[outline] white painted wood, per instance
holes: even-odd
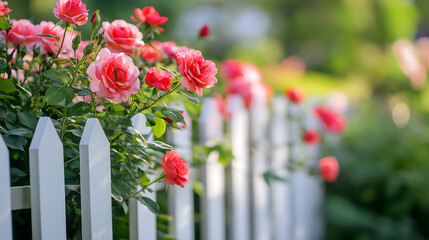
[[[34,240],[49,239],[66,239],[65,195],[63,147],[59,137],[50,118],[46,117],[41,117],[38,122],[34,136],[31,142],[29,151],[30,159],[31,204],[32,226],[32,234]]]
[[[271,216],[270,211],[270,188],[263,178],[263,174],[269,169],[268,144],[267,131],[268,131],[269,113],[265,98],[254,96],[249,112],[250,112],[250,130],[251,152],[250,162],[251,180],[251,217],[252,223],[251,227],[253,240],[267,240],[271,239],[271,224],[270,220]]]
[[[226,238],[225,219],[225,173],[224,166],[219,161],[219,151],[212,151],[209,155],[202,167],[202,173],[201,175],[204,186],[204,190],[200,206],[201,206],[201,239],[212,240],[223,240]],[[223,118],[217,107],[216,99],[212,98],[205,98],[202,104],[202,111],[199,120],[199,130],[200,142],[203,146],[212,147],[222,142],[223,136]]]
[[[194,172],[190,167],[191,178],[190,185],[185,185],[184,189],[176,185],[172,186],[168,184],[168,212],[173,218],[172,224],[173,228],[170,233],[180,240],[192,240],[195,238],[194,223],[194,207],[193,190],[191,186],[192,179],[195,179]],[[192,160],[192,121],[185,108],[182,102],[178,101],[171,103],[170,107],[183,111],[183,115],[186,122],[186,128],[180,130],[174,129],[170,129],[167,133],[168,142],[174,146],[174,150],[179,153],[182,159],[188,161],[189,166],[191,166]]]
[[[112,239],[112,219],[111,196],[111,183],[110,160],[110,145],[98,120],[96,119],[88,119],[80,143],[81,193],[82,225],[82,238],[85,240],[105,240]]]
[[[294,215],[294,222],[293,239],[300,240],[314,240],[323,238],[323,230],[322,211],[321,207],[323,194],[319,177],[310,175],[306,170],[299,169],[294,171],[291,178],[292,196]],[[307,146],[302,140],[302,133],[301,128],[317,128],[317,123],[314,118],[313,111],[315,104],[311,102],[301,106],[293,105],[290,109],[290,114],[295,117],[290,123],[289,129],[291,130],[291,141],[300,143],[292,146],[291,157],[301,161],[306,161],[306,166],[311,167],[317,164],[319,151],[318,146]],[[297,118],[301,114],[301,119]],[[302,110],[307,108],[307,111]]]
[[[227,197],[228,227],[228,239],[250,239],[251,234],[250,221],[250,202],[249,153],[249,131],[248,114],[241,97],[237,95],[230,95],[226,109],[231,115],[227,122],[227,126],[228,138],[231,142],[231,146],[233,158],[230,165],[230,170],[227,179],[228,185]]]
[[[5,143],[2,136],[0,134],[0,193],[1,191],[0,198],[0,239],[8,240],[12,240],[12,228],[11,207],[11,202],[10,179],[9,153],[9,152]]]
[[[277,96],[271,101],[272,117],[270,127],[271,153],[271,168],[275,175],[285,179],[289,180],[289,171],[287,170],[288,156],[288,145],[287,138],[288,136],[286,115],[287,111],[287,102],[284,96]],[[290,189],[290,182],[285,183],[277,181],[273,181],[271,184],[272,195],[271,196],[272,203],[273,229],[273,240],[288,240],[292,239],[292,209]]]
[[[154,240],[157,238],[156,217],[150,210],[136,199],[132,197],[129,201],[129,219],[130,223],[129,227],[130,235],[130,240]],[[145,126],[147,120],[144,114],[139,113],[131,118],[133,126],[137,131],[143,135],[150,135],[145,141],[153,141],[153,134],[150,127]],[[154,192],[145,191],[139,195],[147,197],[155,201],[156,201],[156,185],[152,185],[148,188]],[[154,180],[155,176],[147,173],[148,179]]]

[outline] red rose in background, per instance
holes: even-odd
[[[152,64],[156,62],[157,61],[162,61],[163,58],[161,52],[157,48],[155,44],[155,41],[151,42],[152,46],[150,46],[147,44],[145,44],[143,48],[141,48],[137,54],[137,55],[141,55],[142,58],[145,59],[148,64]],[[159,43],[158,44],[159,46]]]
[[[1,17],[11,12],[12,10],[9,8],[4,7],[8,5],[8,2],[7,1],[3,1],[5,2],[0,1],[0,17]]]
[[[303,140],[309,145],[316,145],[320,142],[321,138],[318,132],[317,131],[313,129],[308,129],[310,130],[306,130],[303,135]]]
[[[154,7],[148,6],[147,6],[142,9],[137,8],[135,9],[135,13],[136,17],[132,16],[131,17],[132,20],[138,23],[146,23],[151,25],[158,26],[167,22],[168,18],[160,16],[159,14]],[[159,28],[162,33],[163,29]]]
[[[329,156],[330,157],[326,157],[322,158],[319,162],[320,172],[321,177],[327,182],[334,182],[337,178],[339,174],[340,168],[337,160],[335,157]]]
[[[209,26],[208,25],[204,25],[200,30],[199,36],[202,38],[207,37],[209,36],[211,31]]]
[[[88,13],[86,12],[90,11],[86,9],[86,4],[82,3],[82,1],[80,0],[57,0],[56,3],[57,8],[53,8],[53,12],[56,18],[63,20],[72,24],[84,25],[87,22],[88,18]]]
[[[59,45],[61,44],[61,40],[64,34],[64,30],[61,26],[57,26],[54,28],[55,24],[52,22],[48,21],[43,21],[39,23],[41,24],[36,25],[35,28],[35,34],[37,35],[41,35],[46,34],[54,36],[52,37],[37,37],[36,46],[41,48],[40,49],[40,53],[43,55],[44,54],[52,54],[57,53],[59,49]],[[61,38],[59,42],[54,37],[57,37]]]
[[[9,32],[7,37],[9,42],[20,44],[28,44],[32,45],[38,37],[35,34],[35,26],[29,20],[25,19],[20,19],[22,20],[12,20],[12,27]],[[6,36],[6,31],[2,31],[2,35]]]
[[[293,87],[286,90],[285,93],[287,97],[290,101],[295,103],[298,104],[302,102],[304,100],[305,96],[305,92],[303,88],[299,87]]]
[[[133,54],[133,49],[144,46],[144,42],[142,41],[143,35],[135,25],[127,23],[123,20],[116,20],[111,23],[107,22],[102,22],[102,29],[99,30],[105,30],[105,37],[108,42],[107,48],[113,53],[123,52],[127,54]]]
[[[174,78],[172,74],[166,71],[163,71],[159,72],[156,68],[157,67],[153,67],[146,73],[145,80],[146,84],[150,86],[156,87],[163,91],[167,91],[170,89],[171,85],[171,80]]]
[[[189,171],[188,162],[184,160],[181,159],[178,153],[172,150],[170,150],[162,160],[161,166],[163,170],[166,175],[165,178],[168,183],[172,185],[178,185],[183,188],[184,184],[188,184],[189,182],[190,175]]]
[[[254,65],[250,63],[245,62],[236,60],[227,60],[221,63],[221,76],[225,78],[229,81],[227,82],[232,82],[238,79],[241,81],[246,80],[244,81],[253,82],[261,82],[262,80],[262,74],[261,74],[259,69]]]
[[[177,54],[177,60],[179,67],[178,67],[180,72],[183,76],[181,80],[181,84],[188,90],[193,92],[197,92],[199,96],[202,96],[202,88],[210,88],[214,86],[217,81],[216,75],[218,71],[215,64],[209,60],[204,60],[200,51],[191,49],[191,50],[185,52],[181,52]]]
[[[322,106],[319,106],[314,109],[314,112],[316,116],[322,123],[325,130],[330,133],[335,134],[341,133],[345,128],[346,122],[344,116],[340,115],[332,110]]]

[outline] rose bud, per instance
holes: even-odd
[[[305,92],[303,88],[299,87],[294,87],[286,90],[285,93],[288,99],[292,102],[298,104],[302,102],[304,100],[305,96]]]
[[[330,157],[325,157],[323,158],[319,161],[320,173],[321,176],[324,181],[329,182],[333,182],[337,179],[339,172],[340,168],[338,162],[336,158],[332,156],[328,156]]]
[[[204,38],[209,36],[211,31],[209,26],[208,25],[204,25],[200,30],[199,36],[201,37],[199,38]]]

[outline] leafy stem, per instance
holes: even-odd
[[[149,184],[145,186],[140,190],[131,195],[123,201],[126,201],[130,199],[131,198],[135,197],[139,194],[144,191],[150,186],[155,183],[158,182],[163,179],[166,175],[164,172],[153,181]]]

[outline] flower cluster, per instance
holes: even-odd
[[[330,108],[323,106],[318,106],[313,109],[314,116],[319,120],[322,127],[327,133],[334,134],[338,134],[344,131],[346,124],[345,118],[342,114],[335,111]],[[335,157],[326,157],[319,161],[320,174],[323,179],[328,182],[333,182],[337,178],[339,171],[339,165]],[[291,103],[298,105],[302,103],[305,99],[305,92],[303,88],[299,87],[293,87],[286,89],[285,94]],[[319,144],[322,138],[318,131],[314,129],[304,129],[302,136],[303,141],[309,146],[313,146]]]
[[[65,147],[66,179],[75,179],[79,174],[74,166],[77,160],[74,153],[78,151],[78,140],[86,120],[91,117],[97,117],[103,126],[112,148],[112,169],[124,169],[123,159],[130,159],[125,167],[128,171],[112,171],[112,192],[116,200],[123,201],[137,194],[138,189],[144,189],[153,182],[149,181],[143,169],[158,168],[164,170],[163,176],[169,184],[183,186],[189,183],[188,163],[160,139],[169,125],[179,129],[186,127],[186,118],[181,111],[166,106],[172,94],[179,93],[193,102],[196,99],[185,94],[186,90],[202,95],[203,89],[213,87],[217,82],[216,75],[218,71],[214,62],[204,59],[202,52],[186,46],[179,46],[170,41],[162,42],[153,39],[165,30],[159,26],[169,21],[167,17],[163,17],[152,7],[136,8],[132,17],[134,24],[129,23],[122,19],[117,19],[111,22],[102,21],[98,10],[92,13],[90,19],[92,30],[90,39],[83,40],[79,28],[88,23],[90,11],[81,0],[57,0],[53,13],[59,22],[43,21],[36,25],[28,19],[10,20],[10,26],[1,28],[0,69],[2,87],[1,91],[9,95],[0,94],[0,112],[9,112],[5,119],[0,119],[0,130],[3,134],[12,129],[23,128],[22,135],[11,135],[8,147],[19,152],[30,139],[34,126],[26,123],[37,122],[37,117],[48,116],[54,121]],[[140,113],[144,115],[156,138],[160,140],[148,144],[145,138],[150,137],[131,130],[131,117]],[[0,16],[6,21],[11,10],[5,7],[7,2],[0,2]],[[16,119],[24,119],[22,123]],[[148,164],[142,168],[143,163]]]

